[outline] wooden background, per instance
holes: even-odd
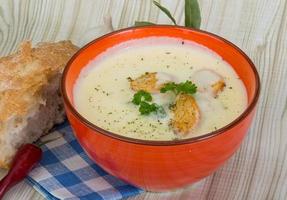
[[[247,137],[238,152],[224,166],[211,176],[188,188],[169,193],[159,193],[155,194],[147,193],[131,198],[135,200],[150,199],[193,199],[240,200],[287,199],[287,0],[200,0],[202,15],[202,29],[215,33],[228,39],[240,47],[249,55],[256,65],[260,75],[262,84],[262,90],[256,117]],[[157,8],[151,4],[151,0],[25,0],[0,0],[0,55],[5,55],[13,51],[22,40],[32,40],[33,42],[69,39],[81,46],[90,40],[110,30],[107,19],[110,12],[112,19],[112,23],[115,29],[131,26],[136,19],[145,20],[161,23],[171,23],[164,15],[160,14]],[[16,199],[26,200],[43,198],[24,182],[9,192],[4,199]],[[161,2],[171,10],[177,20],[183,23],[183,0],[162,0]],[[0,171],[0,176],[6,172]]]

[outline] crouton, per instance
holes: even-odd
[[[175,104],[172,109],[173,114],[173,118],[171,121],[171,125],[176,133],[181,135],[185,135],[189,133],[195,128],[199,121],[200,117],[200,111],[198,106],[193,96],[192,96],[188,94],[179,94],[176,98],[176,100]]]

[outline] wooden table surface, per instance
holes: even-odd
[[[283,200],[287,199],[287,1],[283,0],[200,0],[203,19],[201,29],[215,33],[233,42],[246,52],[254,62],[261,76],[262,89],[256,117],[252,126],[240,149],[226,164],[215,173],[209,177],[188,188],[168,193],[146,193],[129,199],[137,200],[148,199],[214,199],[249,200],[278,199]],[[170,23],[168,19],[158,11],[156,7],[152,5],[150,0],[49,0],[0,0],[0,55],[6,55],[15,50],[19,43],[24,40],[31,40],[35,42],[68,39],[81,46],[90,40],[109,31],[108,20],[104,21],[111,13],[113,27],[116,29],[131,26],[136,19],[145,20],[161,23]],[[9,192],[4,199],[8,200],[32,200],[44,199],[26,183],[22,182]],[[177,20],[183,23],[183,0],[162,0],[161,2],[169,8],[175,16]],[[5,171],[0,171],[0,176],[4,175]]]

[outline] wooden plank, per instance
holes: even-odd
[[[262,82],[262,90],[256,117],[247,137],[240,149],[226,164],[213,175],[190,187],[167,193],[147,193],[131,198],[136,200],[149,199],[251,199],[287,199],[287,77],[287,2],[283,0],[270,1],[266,0],[221,0],[217,1],[207,0],[201,0],[202,18],[202,29],[218,34],[233,42],[244,50],[253,60],[259,71]],[[111,13],[114,28],[121,28],[133,25],[135,20],[148,20],[161,23],[171,23],[168,19],[153,6],[150,1],[142,0],[110,0],[106,1],[96,0],[79,1],[75,0],[51,0],[47,1],[39,0],[0,0],[0,55],[6,55],[13,51],[21,41],[30,39],[34,42],[69,39],[81,46],[90,40],[103,34],[108,31],[107,27],[103,30],[98,28],[104,23],[104,17]],[[27,183],[23,182],[10,191],[4,199],[44,199],[31,188]],[[183,10],[184,0],[162,0],[161,2],[168,7],[180,23],[184,23]],[[0,170],[0,176],[5,173]]]

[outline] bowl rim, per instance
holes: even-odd
[[[241,49],[231,42],[215,34],[202,30],[184,27],[185,26],[165,25],[151,25],[149,26],[135,27],[131,27],[118,30],[111,32],[93,40],[85,45],[76,52],[71,58],[66,65],[64,69],[61,81],[61,90],[64,101],[67,107],[70,111],[77,119],[96,132],[117,140],[129,143],[144,145],[153,146],[168,146],[188,144],[210,139],[211,138],[218,136],[237,125],[249,115],[253,110],[257,104],[260,92],[260,80],[258,72],[255,66],[251,60]],[[149,140],[137,139],[123,136],[106,130],[97,126],[89,121],[80,114],[75,108],[70,101],[67,94],[65,85],[66,81],[67,74],[69,70],[71,65],[78,56],[80,54],[93,44],[103,39],[114,35],[120,33],[133,30],[144,29],[152,29],[152,28],[175,29],[185,30],[189,31],[196,32],[207,35],[208,37],[212,37],[217,39],[232,47],[242,55],[250,65],[255,77],[255,82],[256,86],[254,96],[249,106],[245,109],[243,113],[234,120],[225,126],[221,128],[203,135],[185,139],[179,140],[164,141],[162,140]]]

